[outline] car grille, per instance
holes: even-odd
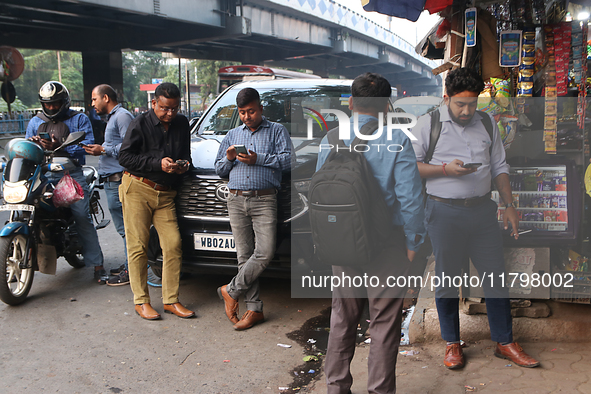
[[[226,183],[224,180],[215,178],[211,179],[195,177],[186,177],[183,181],[176,198],[176,207],[178,215],[182,217],[190,217],[213,218],[228,218],[227,204],[221,201],[216,198],[215,190],[219,184]],[[291,186],[289,181],[282,184],[282,189],[278,196],[278,203],[279,207],[278,218],[279,223],[283,222],[292,216],[292,198],[295,198],[297,209],[301,209],[301,203],[298,197],[291,197]]]
[[[216,187],[225,181],[218,179],[209,179],[194,177],[185,177],[179,190],[176,201],[176,207],[177,211],[180,216],[202,216],[215,218],[228,217],[227,207],[226,203],[221,201],[216,198],[215,193]]]

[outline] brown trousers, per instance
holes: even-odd
[[[150,299],[147,281],[147,256],[150,228],[153,224],[158,233],[163,256],[162,283],[162,296],[164,305],[178,302],[179,282],[182,256],[180,235],[177,220],[174,199],[177,193],[173,190],[165,191],[157,191],[141,181],[132,178],[128,175],[124,175],[119,190],[120,200],[122,204],[127,248],[130,283],[133,294],[135,304],[150,303]]]
[[[355,352],[357,329],[365,304],[369,303],[371,345],[368,360],[368,392],[372,394],[391,394],[396,392],[396,384],[395,369],[401,336],[402,310],[406,288],[381,287],[386,284],[387,277],[407,276],[411,264],[406,256],[403,240],[394,246],[386,248],[377,259],[378,263],[361,269],[347,267],[333,266],[333,275],[341,278],[345,276],[376,277],[380,278],[380,286],[374,287],[336,288],[333,293],[331,317],[325,370],[328,394],[348,394],[353,381],[350,371],[350,364]]]

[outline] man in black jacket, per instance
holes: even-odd
[[[182,318],[194,317],[194,313],[181,305],[178,299],[179,280],[182,256],[180,235],[177,220],[174,199],[177,193],[173,188],[185,172],[189,169],[191,161],[189,124],[186,118],[178,113],[180,101],[180,92],[177,86],[171,83],[163,83],[156,88],[151,110],[140,115],[131,122],[120,149],[119,162],[125,169],[118,195],[122,203],[127,244],[129,273],[131,288],[134,294],[135,311],[144,319],[155,320],[161,317],[151,306],[147,282],[147,256],[146,252],[150,235],[150,227],[153,223],[159,235],[163,256],[162,279],[162,294],[165,312],[173,313]]]

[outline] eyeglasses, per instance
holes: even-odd
[[[159,109],[166,113],[169,113],[173,114],[178,112],[179,111],[179,107],[171,108],[161,106],[158,102],[158,105]]]

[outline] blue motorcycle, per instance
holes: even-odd
[[[69,208],[57,208],[51,203],[55,186],[45,175],[48,171],[54,172],[71,171],[80,166],[62,150],[66,147],[84,140],[85,132],[76,132],[70,134],[63,144],[54,151],[44,151],[37,143],[21,138],[12,139],[5,147],[6,163],[0,163],[3,170],[2,183],[2,191],[5,204],[0,206],[0,211],[10,211],[9,221],[0,231],[0,272],[5,272],[5,281],[0,280],[0,300],[9,305],[17,305],[24,302],[31,288],[35,271],[54,275],[58,257],[63,256],[72,267],[81,268],[85,266],[80,243],[77,234],[74,220]],[[90,211],[98,229],[106,227],[110,221],[104,219],[104,212],[99,202],[98,183],[98,173],[93,166],[83,166],[83,172],[89,187],[89,197]]]

